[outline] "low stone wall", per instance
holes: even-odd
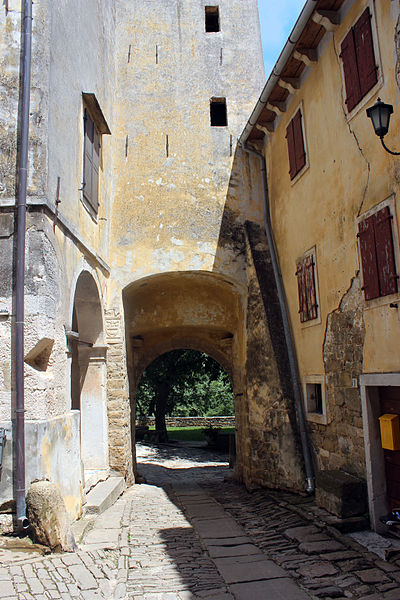
[[[83,498],[80,445],[80,412],[75,410],[51,419],[38,421],[25,420],[26,471],[26,491],[34,480],[43,480],[48,479],[57,485],[64,500],[68,515],[72,521],[79,517]],[[0,484],[0,510],[7,508],[12,502],[13,496],[13,472],[14,474],[12,427],[11,422],[0,422],[0,427],[6,430],[6,443],[4,450],[2,478]]]
[[[235,416],[219,416],[217,417],[166,417],[166,423],[167,427],[207,427],[211,426],[216,428],[227,427],[235,427]],[[136,421],[136,425],[142,425],[155,426],[155,417],[146,417],[142,418],[138,417]]]

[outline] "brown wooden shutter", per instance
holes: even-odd
[[[377,83],[377,70],[374,52],[371,24],[371,16],[368,7],[361,16],[353,28],[354,36],[355,49],[357,60],[361,98]]]
[[[376,255],[374,225],[375,215],[372,215],[360,222],[358,227],[359,231],[358,235],[360,243],[360,249],[364,283],[363,288],[366,300],[377,298],[380,294],[379,289],[379,284],[377,260]]]
[[[296,264],[296,272],[298,287],[299,309],[300,321],[303,322],[307,321],[307,299],[306,292],[305,275],[304,262],[301,258]]]
[[[84,197],[90,202],[92,197],[92,172],[93,168],[92,163],[93,146],[94,124],[85,108],[84,115],[84,169],[83,192]]]
[[[100,137],[95,127],[94,126],[93,147],[93,159],[92,163],[93,167],[92,174],[92,195],[91,204],[93,209],[97,212],[98,208],[98,194],[99,176],[100,154]]]
[[[305,257],[304,264],[305,277],[305,281],[307,304],[307,315],[309,320],[317,318],[317,310],[316,293],[315,280],[314,263],[314,259],[313,255],[308,255],[310,256]]]
[[[286,137],[288,146],[289,166],[290,167],[289,174],[291,179],[293,179],[297,172],[296,167],[295,143],[294,139],[293,120],[291,120],[287,128],[286,133]]]
[[[383,296],[397,292],[398,288],[396,269],[395,267],[394,250],[392,232],[392,227],[391,223],[392,219],[388,205],[374,215],[375,219],[374,222],[376,253],[378,269],[380,289],[380,295]]]
[[[341,52],[340,56],[343,62],[343,67],[346,91],[346,100],[345,100],[349,113],[357,104],[362,97],[361,92],[358,70],[356,52],[353,29],[351,29],[344,39],[341,45]]]
[[[95,125],[86,108],[84,114],[84,165],[83,196],[96,213],[98,209],[98,189],[99,175],[100,153],[100,137]]]
[[[301,112],[299,109],[292,121],[293,123],[293,131],[295,152],[296,170],[296,174],[304,167],[306,160],[305,150],[304,143],[302,125],[302,117]]]

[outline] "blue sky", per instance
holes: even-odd
[[[264,56],[266,77],[268,77],[301,11],[305,3],[305,0],[258,0]]]

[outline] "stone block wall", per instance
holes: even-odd
[[[250,443],[248,449],[249,455],[243,457],[244,480],[253,486],[258,485],[275,488],[304,489],[305,483],[301,450],[298,437],[296,414],[292,394],[286,347],[283,335],[280,312],[273,275],[271,260],[264,232],[261,226],[255,223],[246,223],[247,237],[246,253],[249,290],[247,313],[247,365],[248,427]]]
[[[350,287],[342,299],[338,308],[328,316],[323,351],[326,379],[327,425],[308,423],[318,470],[333,469],[340,469],[357,476],[365,477],[365,460],[361,401],[359,387],[353,387],[353,380],[357,381],[363,370],[363,351],[365,335],[365,328],[363,316],[363,303],[360,279],[359,275],[352,280]]]
[[[106,309],[105,314],[106,336],[108,346],[107,357],[107,388],[109,431],[109,452],[110,468],[122,473],[126,477],[128,484],[133,482],[133,464],[131,438],[131,421],[126,362],[125,339],[123,325],[123,317],[118,309]]]
[[[199,417],[166,417],[166,421],[167,427],[202,427],[206,428],[211,426],[216,428],[227,427],[235,427],[235,416],[227,416],[205,417],[201,416]],[[136,425],[143,425],[154,426],[155,422],[155,417],[136,417]]]

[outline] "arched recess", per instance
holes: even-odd
[[[123,291],[129,380],[131,404],[131,418],[132,448],[134,448],[135,410],[134,398],[137,385],[143,370],[157,357],[170,350],[183,349],[191,349],[205,352],[221,364],[231,378],[236,402],[240,402],[243,397],[244,370],[245,366],[243,300],[245,294],[239,285],[215,273],[188,271],[190,272],[165,273],[144,278],[130,285]],[[237,437],[240,438],[241,432],[240,424],[237,422]],[[238,468],[240,468],[240,456],[238,455]],[[238,448],[240,453],[240,442]]]
[[[76,283],[73,305],[72,318],[72,329],[68,335],[70,344],[71,360],[71,409],[80,410],[81,420],[81,457],[83,465],[86,487],[104,477],[108,470],[108,430],[105,386],[106,380],[106,349],[104,345],[103,326],[103,312],[97,285],[95,280],[91,273],[85,270],[80,273]]]

